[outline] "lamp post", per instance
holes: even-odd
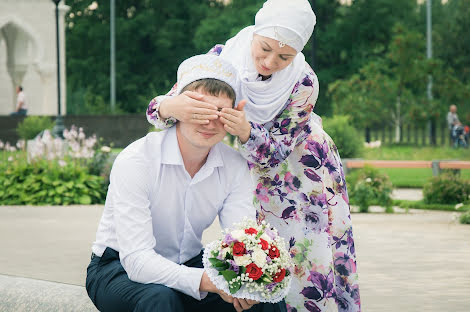
[[[426,23],[427,29],[426,33],[427,41],[427,59],[432,59],[432,0],[427,0],[426,15]],[[435,117],[431,115],[429,122],[429,129],[430,141],[431,145],[436,145],[436,132]],[[428,76],[427,93],[427,97],[430,106],[433,99],[432,91],[432,87],[433,83],[431,74]]]
[[[60,40],[59,27],[59,4],[61,0],[52,0],[56,7],[55,11],[56,23],[56,34],[57,56],[57,81],[58,103],[58,113],[56,117],[56,122],[52,132],[56,138],[57,137],[63,138],[63,133],[64,127],[63,120],[61,114],[61,86],[60,71],[61,73],[60,64],[60,43],[59,38]]]
[[[311,66],[315,71],[315,30],[312,34],[311,39],[311,46],[312,50],[311,57]],[[311,0],[311,6],[313,11],[315,12],[316,7],[315,2],[315,0]]]
[[[115,68],[115,0],[110,0],[110,40],[111,44],[110,49],[110,87],[111,109],[112,114],[115,112],[116,92]]]

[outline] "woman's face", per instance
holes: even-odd
[[[297,53],[295,49],[287,45],[286,45],[281,48],[279,45],[279,41],[266,37],[255,34],[253,38],[251,50],[252,54],[252,58],[258,73],[264,76],[269,76],[278,71],[282,70],[292,63]]]

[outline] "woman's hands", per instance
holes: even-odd
[[[251,125],[246,119],[244,108],[246,104],[246,100],[242,100],[235,109],[229,108],[224,108],[218,113],[220,120],[224,125],[224,129],[232,135],[238,136],[242,144],[246,143],[250,137],[251,129]]]
[[[214,120],[218,118],[217,112],[217,108],[215,105],[204,102],[204,95],[197,92],[190,91],[186,91],[178,95],[166,99],[160,104],[159,113],[161,118],[166,119],[170,117],[173,117],[180,121],[196,124],[208,124],[210,120]]]

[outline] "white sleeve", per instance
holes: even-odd
[[[130,280],[140,283],[146,284],[150,283],[161,284],[186,294],[200,300],[207,294],[199,290],[203,269],[184,266],[173,262],[156,253],[154,249],[156,242],[153,232],[152,218],[149,197],[151,177],[146,164],[140,164],[124,160],[118,160],[113,167],[110,182],[110,190],[114,207],[114,220],[119,250],[120,260]]]
[[[254,219],[256,218],[256,211],[253,205],[253,196],[254,186],[246,162],[244,161],[244,165],[240,175],[235,179],[234,179],[231,187],[231,191],[225,200],[223,206],[219,212],[219,219],[222,229],[229,228],[231,227],[233,223],[239,222],[246,217]]]

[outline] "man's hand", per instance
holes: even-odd
[[[237,312],[241,312],[241,311],[250,309],[254,304],[258,304],[259,302],[253,300],[245,299],[235,298],[221,290],[217,289],[217,288],[211,281],[206,272],[204,272],[201,279],[200,287],[200,291],[203,291],[217,293],[225,301],[233,304]]]
[[[159,113],[160,117],[164,119],[171,117],[173,117],[180,121],[195,124],[208,124],[210,120],[214,120],[218,118],[217,111],[217,106],[206,102],[204,102],[204,95],[193,91],[186,91],[178,95],[166,99],[160,104]]]
[[[251,125],[246,119],[244,108],[246,104],[246,100],[241,100],[236,108],[237,109],[227,108],[223,108],[219,114],[221,122],[224,124],[224,129],[229,133],[234,136],[238,136],[242,144],[247,142],[250,136],[251,130]]]
[[[234,298],[233,301],[234,308],[235,308],[237,312],[241,312],[241,311],[250,309],[253,305],[260,303],[258,302],[253,300],[247,299]]]

